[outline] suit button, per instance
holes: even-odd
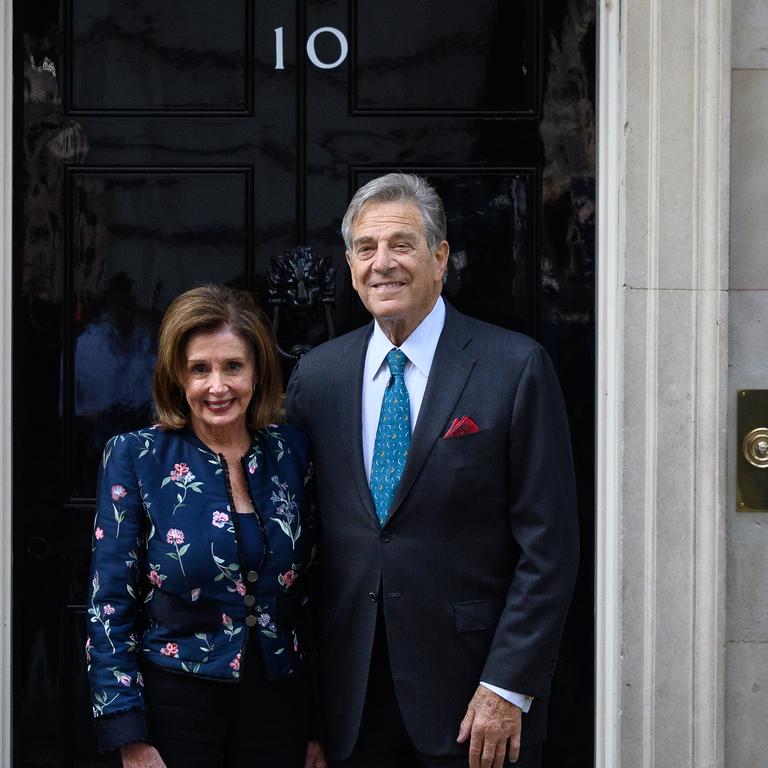
[[[374,592],[370,592],[369,594],[369,598],[371,601],[372,602],[377,602],[377,594]]]
[[[391,539],[391,536],[389,532],[383,529],[380,533],[379,538],[380,542],[384,543],[388,543]]]
[[[257,617],[253,615],[249,615],[245,617],[245,622],[248,627],[254,627],[257,623]]]
[[[248,571],[248,572],[246,577],[248,581],[252,583],[257,581],[258,577],[258,572],[253,570]]]
[[[255,604],[256,600],[255,596],[250,594],[249,594],[244,597],[244,604],[249,607],[253,606]]]

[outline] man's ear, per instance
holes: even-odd
[[[440,268],[440,279],[442,280],[446,272],[448,259],[450,252],[450,247],[447,241],[443,240],[439,245],[435,253],[435,257]]]
[[[352,281],[353,288],[357,291],[356,284],[355,272],[352,267],[352,263],[351,256],[349,251],[345,251],[345,258],[349,268]]]

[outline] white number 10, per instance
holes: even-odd
[[[316,29],[307,39],[306,48],[307,55],[312,64],[319,69],[333,69],[338,67],[346,60],[348,53],[348,41],[344,34],[337,28],[327,26]],[[340,50],[338,58],[331,62],[323,62],[317,54],[315,45],[318,37],[323,34],[331,34],[338,40]],[[275,38],[275,70],[284,70],[284,27],[274,28]]]

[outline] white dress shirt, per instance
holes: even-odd
[[[399,348],[407,358],[404,374],[404,378],[410,401],[410,419],[412,433],[417,422],[437,345],[444,324],[446,311],[443,299],[439,297],[431,311],[403,343]],[[384,393],[390,377],[386,356],[394,347],[378,324],[374,322],[374,329],[368,344],[365,360],[362,393],[362,437],[366,476],[370,483],[370,478],[376,433]],[[527,712],[531,706],[532,698],[481,681],[481,684]]]

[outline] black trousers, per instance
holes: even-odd
[[[310,686],[308,676],[269,682],[265,677],[260,650],[253,639],[247,645],[241,665],[242,678],[236,683],[203,679],[193,675],[172,673],[148,665],[144,667],[145,700],[151,743],[157,748],[168,768],[303,768],[309,729]]]
[[[401,716],[394,689],[386,641],[386,636],[383,617],[379,615],[377,626],[366,697],[360,730],[355,748],[348,759],[340,761],[331,761],[331,768],[468,768],[468,755],[436,757],[419,753],[411,742]],[[538,744],[522,749],[517,763],[504,762],[505,768],[540,768],[542,756],[542,745]],[[456,732],[457,736],[460,723],[456,722]],[[464,745],[468,750],[468,742]]]

